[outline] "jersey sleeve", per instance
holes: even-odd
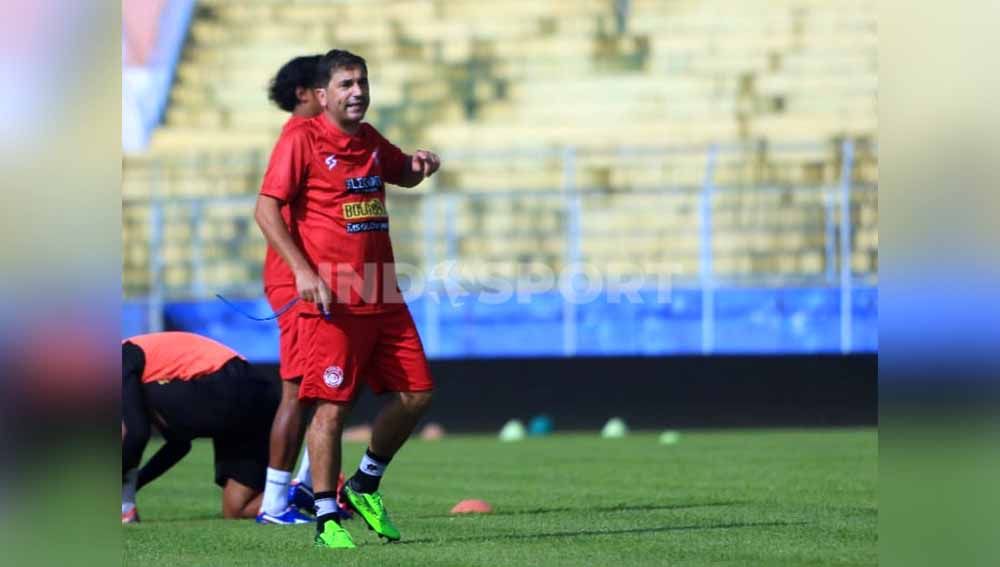
[[[389,183],[395,184],[399,184],[409,165],[409,157],[396,146],[383,137],[378,131],[373,128],[372,129],[377,141],[380,164],[381,162],[383,180]]]
[[[283,202],[291,201],[295,197],[307,178],[310,155],[310,142],[307,130],[298,128],[283,133],[272,151],[267,169],[264,176],[260,193],[277,199]]]

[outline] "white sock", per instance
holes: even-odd
[[[124,514],[135,508],[135,501],[137,489],[138,475],[138,468],[129,470],[125,473],[125,477],[122,486],[122,503],[121,512]]]
[[[376,477],[382,477],[388,464],[370,458],[366,452],[359,465],[359,470],[364,473]]]
[[[308,449],[304,448],[302,452],[302,456],[296,476],[295,481],[310,487],[312,486],[311,478],[310,463]]]
[[[335,498],[323,498],[315,500],[315,504],[317,512],[317,516],[321,516],[329,514],[337,513],[339,509]]]
[[[288,507],[287,491],[291,475],[291,471],[283,471],[267,467],[266,482],[261,511],[273,515],[279,515]]]

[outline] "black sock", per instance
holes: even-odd
[[[323,510],[325,513],[317,515],[316,520],[316,526],[319,533],[323,532],[325,523],[328,521],[333,521],[339,525],[340,523],[339,509],[334,505],[333,510]],[[316,502],[323,500],[332,500],[335,504],[337,495],[335,491],[315,492],[315,498]],[[319,510],[319,506],[317,506],[317,510]]]
[[[349,480],[348,483],[354,491],[362,493],[372,493],[378,490],[382,476],[391,459],[374,454],[370,449],[367,449],[365,455],[359,468]]]
[[[333,513],[335,514],[329,514],[318,516],[317,515],[316,520],[317,532],[321,533],[324,531],[325,523],[331,521],[341,526],[341,520],[339,514]]]

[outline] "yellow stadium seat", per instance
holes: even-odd
[[[266,85],[278,67],[293,56],[346,46],[369,59],[374,104],[368,118],[402,148],[428,147],[443,153],[498,152],[490,158],[446,158],[443,172],[421,186],[420,192],[546,191],[550,199],[500,207],[507,196],[495,195],[475,210],[464,200],[453,220],[461,257],[545,257],[564,253],[563,189],[569,180],[559,154],[566,145],[578,148],[573,187],[608,192],[609,198],[584,198],[584,229],[621,233],[624,240],[587,237],[587,252],[608,261],[622,248],[632,248],[645,265],[668,257],[683,274],[697,274],[699,192],[705,180],[707,145],[723,144],[713,179],[719,187],[834,186],[840,178],[837,141],[845,137],[876,140],[878,75],[877,28],[873,0],[781,0],[763,10],[754,4],[707,0],[631,0],[623,35],[617,35],[614,2],[604,0],[483,2],[478,0],[339,0],[335,2],[264,0],[250,3],[204,0],[176,73],[165,120],[144,155],[127,157],[123,164],[122,199],[140,201],[159,196],[217,197],[255,194],[279,129],[288,116],[266,101]],[[719,259],[718,272],[736,275],[769,272],[819,274],[826,259],[813,248],[823,241],[823,204],[817,193],[753,192],[715,197],[716,247],[730,255]],[[204,279],[251,278],[248,262],[261,251],[262,239],[252,220],[252,203],[205,210],[200,237],[217,242],[239,241],[243,262],[205,270]],[[877,264],[877,192],[872,198],[856,195],[855,269],[872,270]],[[394,235],[423,234],[420,200],[405,201],[391,189]],[[871,144],[858,146],[854,182],[877,184],[879,162]],[[126,251],[142,247],[149,235],[148,211],[123,227]],[[189,211],[180,211],[168,223],[172,235],[184,233],[173,225],[190,223]],[[690,191],[645,198],[639,193],[689,187]],[[164,278],[177,285],[190,279],[190,273],[174,271]],[[143,278],[141,271],[122,271],[128,286]],[[786,227],[773,235],[754,226]],[[206,247],[222,259],[232,251]],[[141,254],[129,251],[128,262],[140,262]],[[809,141],[807,149],[780,149]],[[624,146],[647,151],[627,156]],[[517,238],[494,242],[512,230]],[[407,254],[421,254],[416,241]],[[658,151],[682,146],[689,152]]]

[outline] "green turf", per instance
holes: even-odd
[[[202,443],[174,470],[139,494],[138,502],[143,524],[123,526],[125,564],[145,567],[253,565],[477,566],[768,565],[877,565],[877,433],[873,430],[686,432],[676,446],[657,445],[656,434],[634,434],[625,439],[605,440],[594,434],[559,435],[507,444],[490,437],[456,436],[440,441],[411,441],[394,460],[382,485],[386,503],[404,538],[401,543],[383,544],[357,520],[345,523],[359,547],[353,551],[312,549],[313,526],[261,526],[249,521],[225,521],[219,518],[220,492],[212,482],[211,445]],[[496,513],[485,516],[450,517],[449,508],[463,498],[482,498],[493,504]],[[363,452],[362,445],[346,444],[344,461],[353,469]]]

